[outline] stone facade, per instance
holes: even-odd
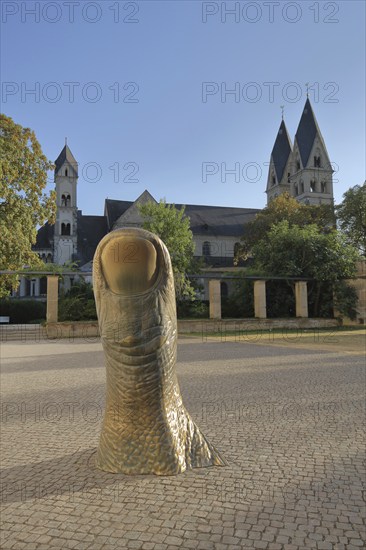
[[[307,98],[296,134],[293,146],[284,121],[282,120],[271,155],[266,190],[268,203],[280,194],[287,192],[299,201],[308,204],[333,204],[333,183],[332,178],[333,170],[326,147],[310,102]]]

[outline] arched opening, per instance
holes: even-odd
[[[321,192],[323,193],[327,193],[327,185],[326,181],[322,181],[321,184]]]
[[[62,223],[61,226],[61,235],[63,235],[67,236],[71,234],[71,227],[70,223]]]
[[[310,192],[312,193],[316,192],[316,180],[311,180],[310,183]]]
[[[61,199],[61,206],[62,206],[66,207],[71,205],[71,199],[70,194],[62,194]]]
[[[68,174],[68,169],[65,169],[65,175],[67,178]]]
[[[318,154],[314,156],[314,167],[319,167],[320,169],[321,165],[321,158],[320,154]]]

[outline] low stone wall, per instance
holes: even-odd
[[[263,331],[273,329],[301,329],[324,328],[336,327],[340,325],[338,319],[308,318],[288,318],[264,319],[249,318],[245,319],[225,319],[217,320],[211,319],[189,320],[178,320],[178,334],[200,333],[204,335],[206,333],[218,333],[248,331]]]
[[[97,321],[91,321],[87,322],[69,322],[47,323],[46,327],[47,337],[49,339],[59,339],[66,338],[72,340],[75,338],[80,338],[91,342],[96,341],[99,337],[99,329]]]
[[[250,318],[246,319],[229,319],[217,320],[209,319],[187,320],[178,320],[178,334],[183,334],[198,333],[196,334],[248,331],[276,329],[303,329],[337,327],[340,323],[335,319],[317,319],[305,318],[271,319],[261,319]],[[97,321],[93,322],[72,322],[48,323],[46,329],[48,339],[55,339],[66,338],[71,339],[78,338],[82,338],[87,341],[94,341],[99,338],[99,330]]]

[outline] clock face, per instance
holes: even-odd
[[[121,236],[110,240],[103,250],[101,256],[101,263],[104,276],[109,288],[114,292],[120,294],[131,294],[143,292],[147,290],[155,283],[157,275],[157,252],[155,246],[149,241],[143,238],[127,236]]]

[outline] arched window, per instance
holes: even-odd
[[[68,169],[65,169],[65,175],[67,178],[68,174]]]
[[[272,186],[276,184],[276,178],[274,172],[272,172],[271,177],[271,184]]]
[[[202,255],[205,256],[210,256],[211,254],[211,247],[210,242],[206,241],[203,243],[202,250]]]
[[[327,193],[327,185],[326,181],[322,181],[321,184],[321,192],[323,193]]]
[[[314,167],[321,167],[321,157],[319,153],[318,154],[314,156]]]
[[[311,180],[310,183],[310,191],[311,193],[316,192],[316,180]]]
[[[298,192],[298,187],[296,184],[294,187],[294,193],[296,197],[299,193]]]
[[[62,194],[61,199],[61,206],[62,206],[66,207],[71,205],[71,199],[70,194]]]
[[[47,256],[46,263],[52,263],[52,255],[50,252]]]
[[[297,157],[296,162],[296,170],[299,171],[301,169],[299,157],[298,159]]]
[[[304,183],[301,179],[300,184],[300,193],[303,194],[304,192]]]
[[[222,281],[220,284],[221,292],[221,296],[225,298],[228,296],[228,284],[226,282]]]
[[[71,234],[71,227],[70,223],[62,223],[61,226],[61,235],[65,235],[67,236]]]

